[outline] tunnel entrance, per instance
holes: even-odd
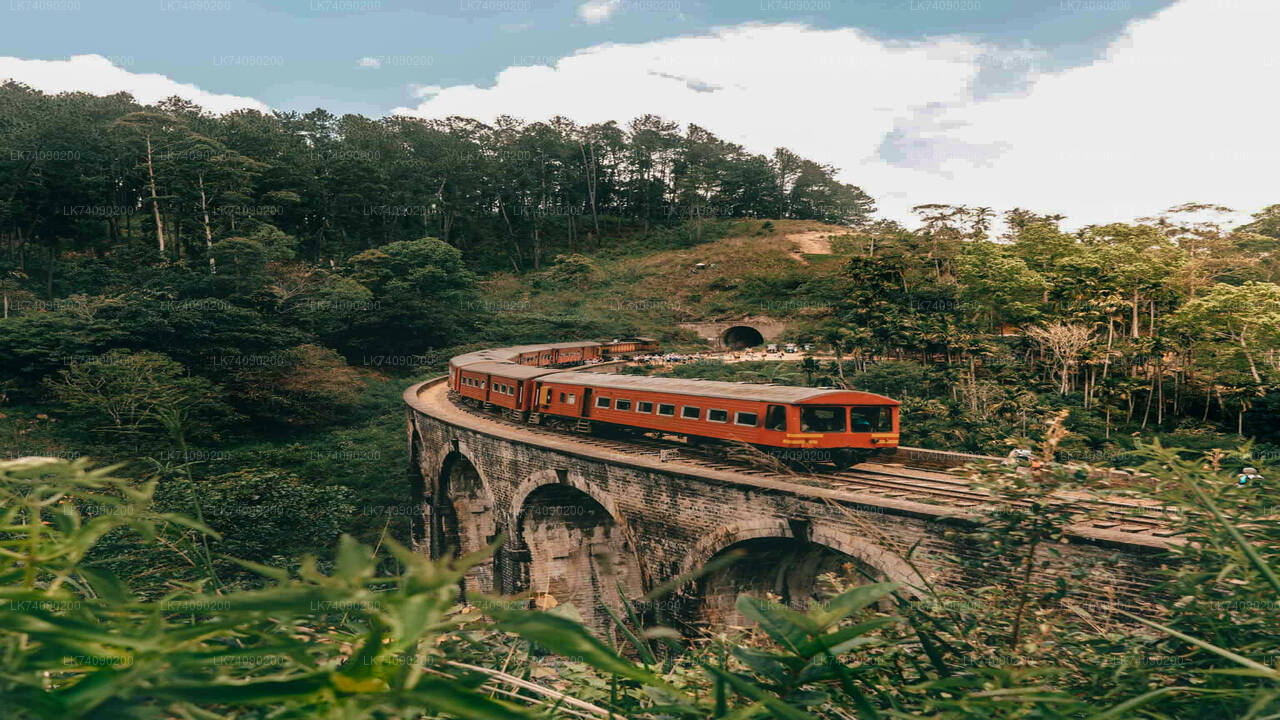
[[[753,327],[743,325],[730,327],[722,334],[722,344],[726,347],[732,349],[741,349],[758,346],[764,344],[764,339],[761,333]]]
[[[744,593],[759,597],[771,596],[781,604],[800,612],[808,610],[811,605],[825,600],[825,594],[818,577],[829,572],[857,583],[863,581],[858,568],[862,566],[857,560],[828,546],[787,537],[765,537],[742,541],[724,548],[715,558],[734,551],[743,552],[743,559],[715,570],[703,577],[699,584],[700,605],[699,620],[714,625],[748,626],[752,623],[735,608],[738,595]]]

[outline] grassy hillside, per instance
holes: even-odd
[[[757,315],[802,319],[821,312],[809,298],[812,287],[838,265],[835,256],[801,252],[823,244],[822,238],[846,236],[849,229],[810,221],[771,220],[740,220],[705,224],[700,241],[695,227],[685,226],[679,238],[664,238],[660,233],[628,240],[623,248],[607,248],[589,255],[563,255],[537,272],[520,276],[498,272],[482,282],[483,307],[513,324],[521,325],[536,319],[558,319],[566,325],[613,328],[615,333],[631,332],[656,336],[668,341],[691,340],[675,331],[676,322],[726,319]]]

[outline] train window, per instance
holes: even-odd
[[[785,406],[777,405],[770,405],[766,411],[765,424],[765,429],[773,431],[785,431],[786,427],[786,410]]]
[[[609,397],[597,396],[595,406],[598,408],[609,409],[611,401]]]
[[[709,409],[707,413],[707,420],[710,422],[724,423],[728,422],[728,413],[726,410],[714,409]]]
[[[750,412],[735,412],[735,424],[739,425],[755,427],[758,423],[758,414]]]
[[[675,415],[675,405],[671,404],[666,404],[660,403],[657,407],[657,415],[661,416],[672,417]]]
[[[801,431],[810,432],[845,432],[845,414],[842,407],[818,407],[803,407],[801,414]]]
[[[637,403],[636,412],[649,414],[653,412],[653,403],[645,401],[638,401]]]
[[[566,402],[566,393],[562,392],[559,395],[559,400],[562,404]]]
[[[690,406],[683,406],[681,417],[685,419],[699,420],[701,416],[701,408]],[[662,414],[661,409],[660,405],[660,414]]]
[[[883,406],[867,406],[865,407],[851,407],[850,412],[850,432],[890,432],[892,428],[891,408]]]
[[[571,405],[575,404],[576,396],[574,393],[570,393],[568,396],[567,404]]]
[[[617,410],[622,411],[629,411],[632,405],[632,401],[628,399],[624,399],[620,398],[616,402],[615,406]]]

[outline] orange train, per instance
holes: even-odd
[[[656,343],[644,338],[603,344],[587,342],[521,346],[469,353],[450,360],[450,389],[473,403],[502,409],[527,423],[570,424],[581,431],[603,426],[678,434],[692,441],[737,441],[798,458],[828,460],[840,469],[897,447],[899,436],[899,401],[876,394],[846,390],[563,371],[567,367],[656,349]]]

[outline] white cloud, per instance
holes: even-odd
[[[1280,75],[1280,52],[1270,35],[1280,22],[1280,4],[1271,0],[1185,0],[1134,24],[1094,63],[1053,73],[1040,68],[1043,52],[1026,48],[1003,50],[955,36],[911,43],[876,40],[854,29],[820,30],[793,24],[744,26],[641,44],[596,46],[559,60],[554,66],[510,67],[500,73],[492,87],[452,86],[424,96],[420,105],[394,111],[427,117],[472,116],[487,120],[506,113],[537,121],[561,114],[582,122],[627,121],[646,112],[698,124],[759,153],[784,145],[804,155],[842,168],[842,178],[872,192],[886,216],[908,220],[912,204],[947,202],[1065,213],[1071,225],[1133,219],[1188,201],[1215,202],[1250,211],[1280,200],[1266,171],[1280,165],[1280,146],[1275,133],[1280,101],[1265,83]]]
[[[357,66],[363,68],[368,68],[377,69],[381,67],[381,62],[378,58],[370,56],[360,57],[357,63]]]
[[[73,56],[67,60],[27,60],[11,57],[0,57],[0,79],[10,78],[48,93],[71,92],[84,92],[102,96],[128,91],[139,103],[150,104],[175,95],[188,99],[215,113],[222,113],[243,108],[270,111],[266,104],[252,98],[207,92],[191,84],[179,83],[164,75],[148,73],[133,73],[120,68],[104,57],[94,54]],[[272,57],[262,61],[275,61]]]
[[[811,158],[837,162],[871,190],[884,189],[858,169],[876,162],[879,144],[903,114],[932,102],[960,103],[969,96],[969,86],[980,69],[976,59],[989,50],[965,40],[943,39],[926,43],[883,43],[855,30],[814,30],[796,24],[752,25],[720,30],[709,36],[676,38],[647,44],[598,46],[561,59],[553,66],[525,66],[503,69],[491,89],[470,85],[441,88],[415,108],[400,108],[392,112],[432,117],[463,115],[490,120],[503,113],[544,120],[560,113],[583,122],[623,121],[651,112],[710,128],[722,136],[763,153],[783,144]]]
[[[621,6],[621,0],[586,0],[577,9],[578,16],[586,22],[592,24],[596,24],[608,21]]]

